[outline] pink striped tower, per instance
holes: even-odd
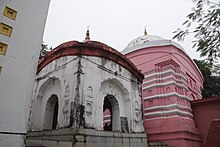
[[[145,30],[144,35],[135,39],[129,43],[122,53],[134,63],[142,72],[145,76],[143,83],[143,107],[145,122],[145,130],[148,135],[148,140],[151,142],[163,142],[168,143],[176,147],[201,147],[201,136],[195,126],[190,101],[201,99],[201,91],[203,87],[203,77],[200,71],[193,61],[180,45],[170,40],[166,40],[158,36],[148,35]]]
[[[111,124],[111,116],[110,111],[111,110],[107,109],[103,112],[103,126],[105,126],[107,124]]]

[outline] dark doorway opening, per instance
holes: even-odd
[[[54,111],[53,120],[52,129],[56,129],[56,128],[58,124],[57,120],[58,114],[58,100],[55,105]]]
[[[58,102],[58,98],[57,96],[53,94],[48,100],[46,105],[45,112],[44,121],[43,128],[44,130],[51,129],[56,129],[58,124],[57,117],[58,119],[58,111],[59,107]]]
[[[105,97],[104,101],[103,110],[103,126],[104,124],[103,130],[108,131],[112,131],[112,107],[111,102],[107,99]]]
[[[119,131],[121,130],[120,123],[120,114],[118,101],[116,99],[113,95],[108,95],[104,98],[103,111],[103,130],[108,131]]]

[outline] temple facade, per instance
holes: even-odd
[[[144,113],[145,130],[148,135],[149,141],[154,142],[162,141],[170,144],[176,147],[180,146],[183,147],[197,147],[201,146],[201,137],[197,128],[196,128],[191,106],[189,102],[201,99],[201,92],[203,88],[203,77],[200,71],[192,60],[180,45],[170,40],[166,40],[158,36],[150,35],[149,36],[146,31],[144,35],[137,38],[130,42],[122,52],[127,58],[131,60],[144,75],[143,86],[143,93],[142,97]]]
[[[16,1],[8,0],[1,0],[0,5],[0,96],[0,146],[20,147],[29,146],[63,146],[67,147],[80,146],[148,146],[148,143],[162,142],[167,143],[175,147],[200,147],[204,145],[214,145],[219,144],[219,98],[202,99],[201,92],[203,88],[203,76],[193,61],[181,46],[173,41],[164,39],[158,36],[150,35],[145,31],[144,35],[132,40],[121,53],[101,42],[91,41],[88,34],[84,42],[73,41],[62,44],[49,53],[43,60],[38,63],[38,58],[41,47],[43,33],[50,1],[46,0],[29,1],[25,0]]]
[[[138,146],[148,145],[146,140],[147,138],[144,132],[144,126],[142,106],[142,86],[143,74],[125,57],[121,53],[102,43],[95,41],[90,41],[88,35],[84,42],[73,41],[62,44],[49,53],[39,64],[37,72],[35,85],[32,102],[31,116],[29,123],[29,133],[27,138],[29,142],[36,140],[34,136],[40,132],[49,130],[61,132],[73,129],[72,134],[80,131],[78,130],[86,129],[86,133],[82,135],[85,139],[84,145],[87,146],[97,144],[104,144],[112,146],[117,144],[122,147],[124,142],[123,139],[136,138],[140,141],[134,143]],[[91,131],[98,131],[119,133],[119,136],[115,138],[113,134],[110,136],[104,133],[100,133],[98,142],[94,134],[91,134]],[[106,125],[104,115],[106,111],[110,113],[110,122]],[[81,142],[77,140],[66,141],[74,146],[78,147]],[[132,139],[125,141],[129,145],[134,145]],[[49,147],[48,142],[43,138],[44,143],[40,144]],[[108,138],[114,141],[106,141],[106,137]],[[128,135],[121,136],[123,132]],[[49,134],[49,138],[54,135]],[[60,139],[58,137],[54,143]],[[89,141],[87,136],[91,137]],[[66,134],[61,137],[65,138]],[[77,135],[72,138],[77,138]],[[121,141],[116,141],[116,139]]]

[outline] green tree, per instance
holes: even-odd
[[[213,97],[218,96],[220,96],[220,76],[218,75],[214,75],[213,76],[212,71],[215,70],[219,73],[219,70],[215,69],[215,66],[213,69],[213,65],[210,63],[206,61],[199,60],[195,60],[194,58],[194,62],[195,62],[202,73],[204,78],[203,88],[202,93],[203,98]]]
[[[212,63],[220,58],[220,1],[218,0],[212,0],[214,1],[208,0],[191,0],[193,1],[195,5],[192,9],[191,13],[187,15],[187,17],[186,21],[182,24],[185,28],[186,29],[182,29],[178,28],[175,32],[174,30],[174,35],[173,39],[176,38],[179,40],[184,40],[184,39],[189,33],[193,34],[195,39],[193,41],[193,48],[196,47],[199,52],[201,57],[207,57],[206,59],[211,63]],[[193,26],[197,26],[195,28],[191,26],[194,24]]]
[[[47,44],[42,43],[41,48],[41,49],[39,57],[39,61],[43,59],[43,57],[47,55],[52,49],[52,47],[50,48],[48,48]]]
[[[213,75],[218,76],[220,76],[220,64],[215,64],[217,65],[213,65],[213,67],[212,71]]]

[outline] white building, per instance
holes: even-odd
[[[89,40],[85,42],[70,41],[59,46],[52,51],[39,63],[36,80],[33,99],[33,104],[30,123],[30,130],[36,131],[41,130],[67,128],[91,128],[97,130],[105,130],[103,124],[103,110],[110,109],[112,121],[110,130],[114,131],[132,133],[132,132],[139,133],[144,132],[143,123],[141,91],[142,80],[143,76],[139,70],[126,58],[122,54],[108,46],[102,43]]]
[[[29,116],[30,108],[30,104],[35,75],[36,67],[38,62],[38,58],[41,46],[43,33],[48,9],[50,0],[1,0],[0,3],[0,147],[20,147],[24,146],[24,139],[27,132],[27,124]]]

